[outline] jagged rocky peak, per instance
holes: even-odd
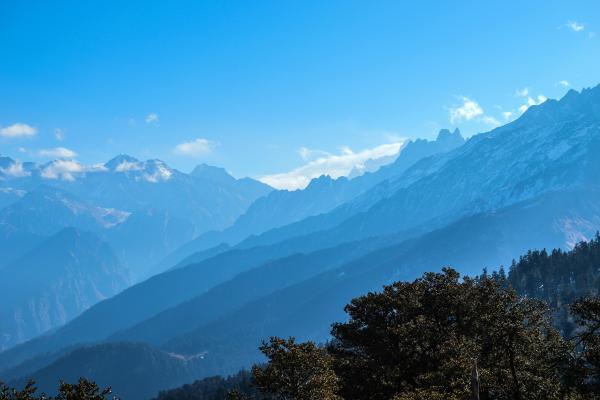
[[[424,157],[437,152],[442,152],[451,150],[464,144],[465,140],[458,128],[457,128],[452,131],[448,129],[441,129],[438,134],[435,140],[419,139],[412,140],[406,144],[401,151],[401,155],[404,153],[404,156],[420,157]],[[402,156],[399,157],[401,160]]]
[[[122,170],[126,166],[129,168],[140,163],[140,161],[134,157],[124,154],[120,154],[104,164],[106,168],[111,171],[117,171]]]
[[[332,178],[328,175],[324,174],[320,176],[311,180],[309,184],[306,188],[306,190],[311,189],[332,185],[331,184],[337,180]],[[344,177],[341,177],[337,179],[346,180],[348,179]]]
[[[441,129],[438,134],[436,141],[441,144],[454,145],[458,145],[463,144],[465,140],[461,134],[460,130],[457,128],[452,131],[448,129]]]
[[[592,88],[585,88],[578,92],[572,89],[568,91],[558,103],[560,106],[567,107],[571,110],[578,113],[583,113],[585,112],[593,114],[597,113],[600,109],[600,84]]]
[[[580,93],[572,88],[559,100],[549,99],[541,104],[529,107],[522,117],[517,120],[521,125],[529,125],[537,122],[540,123],[545,119],[548,123],[552,123],[558,119],[564,119],[571,120],[578,119],[583,116],[595,118],[595,116],[600,114],[600,85],[592,88],[583,88]]]

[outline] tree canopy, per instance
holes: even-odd
[[[583,301],[572,306],[579,325],[580,339],[577,344],[562,337],[553,325],[548,306],[540,300],[517,295],[516,291],[495,277],[463,278],[453,269],[448,268],[439,273],[427,273],[413,282],[397,282],[383,288],[381,292],[367,294],[352,300],[345,308],[349,320],[332,325],[332,341],[323,349],[312,343],[297,343],[292,339],[272,338],[260,348],[269,360],[266,366],[258,366],[253,369],[255,383],[265,393],[273,395],[278,399],[412,400],[423,399],[469,399],[472,394],[472,371],[476,363],[479,400],[590,399],[598,392],[598,365],[600,322],[599,299]]]
[[[74,384],[64,382],[60,382],[57,395],[55,396],[48,396],[44,393],[36,394],[37,390],[33,381],[29,381],[22,390],[10,388],[4,384],[0,383],[0,400],[109,400],[107,399],[117,400],[117,397],[110,397],[111,391],[110,387],[102,389],[95,383],[84,378],[80,378],[78,382]]]

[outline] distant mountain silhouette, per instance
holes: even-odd
[[[72,161],[59,160],[44,164],[22,163],[6,157],[0,157],[0,221],[9,224],[12,231],[49,236],[64,227],[71,226],[95,232],[111,243],[131,269],[136,280],[147,277],[154,272],[151,267],[175,249],[206,231],[225,228],[233,223],[256,199],[268,193],[273,189],[264,184],[248,178],[236,179],[222,169],[205,165],[198,166],[190,175],[171,168],[160,160],[141,161],[128,155],[120,155],[101,165],[86,167]]]
[[[326,213],[366,192],[377,184],[400,176],[417,161],[435,154],[441,154],[457,148],[463,144],[464,140],[457,128],[453,133],[445,129],[440,131],[436,140],[432,141],[421,139],[410,141],[404,146],[394,162],[384,166],[373,172],[369,172],[351,179],[343,177],[333,179],[324,175],[311,181],[305,189],[293,191],[281,190],[272,192],[254,202],[244,214],[240,216],[232,226],[220,232],[209,232],[182,247],[161,262],[159,269],[165,269],[197,251],[201,251],[222,243],[235,244],[252,235],[257,235],[269,230],[302,220],[308,217]]]
[[[0,291],[2,298],[0,305],[0,346],[4,348],[26,340],[63,324],[86,309],[98,302],[112,296],[128,286],[130,279],[129,274],[109,246],[93,234],[70,228],[66,228],[42,243],[0,271]]]

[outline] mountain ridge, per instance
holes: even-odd
[[[92,305],[117,293],[128,285],[130,281],[129,273],[121,263],[109,246],[94,234],[71,228],[65,228],[43,242],[0,271],[0,291],[3,295],[3,301],[0,305],[0,333],[2,348],[18,343],[63,324]]]

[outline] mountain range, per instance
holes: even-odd
[[[303,220],[309,217],[327,213],[339,206],[347,203],[381,183],[399,176],[419,160],[437,154],[442,154],[461,146],[465,141],[458,129],[451,132],[444,128],[433,141],[419,139],[405,143],[398,156],[392,163],[383,166],[374,172],[367,172],[352,179],[344,178],[333,179],[326,175],[313,179],[304,190],[289,191],[285,190],[274,191],[256,201],[237,219],[233,225],[224,230],[208,232],[182,247],[162,261],[162,269],[184,259],[195,252],[204,250],[223,243],[234,245],[251,236],[259,235],[265,232]],[[325,225],[320,225],[318,229],[322,229]]]
[[[19,258],[0,270],[0,292],[2,296],[0,307],[0,348],[3,349],[29,338],[40,334],[65,323],[99,301],[104,300],[118,293],[130,284],[129,272],[109,246],[95,235],[72,228],[65,228],[41,243]]]
[[[101,165],[85,166],[74,161],[58,160],[44,164],[24,163],[5,157],[0,158],[0,186],[5,207],[10,206],[0,217],[0,227],[10,224],[12,231],[50,235],[66,225],[93,231],[110,243],[131,270],[135,281],[152,275],[151,267],[172,251],[204,232],[229,226],[244,212],[253,201],[271,191],[271,187],[249,178],[235,179],[222,168],[200,165],[189,174],[171,168],[159,160],[140,161],[130,156],[120,155]]]
[[[34,376],[47,391],[60,379],[74,379],[83,372],[103,385],[112,385],[118,395],[134,399],[150,398],[160,390],[214,374],[230,374],[261,359],[257,348],[262,338],[293,335],[300,340],[327,341],[330,323],[343,319],[343,307],[350,299],[394,281],[412,279],[427,271],[435,271],[449,265],[464,273],[479,274],[484,267],[495,269],[533,248],[570,248],[581,240],[591,238],[600,228],[600,186],[595,178],[600,169],[600,86],[580,92],[570,91],[560,100],[550,100],[530,108],[514,121],[464,141],[459,132],[441,131],[436,141],[413,141],[404,146],[394,163],[349,179],[316,178],[305,190],[252,192],[256,197],[225,224],[191,230],[190,239],[178,248],[174,241],[159,253],[145,259],[146,265],[136,270],[160,272],[87,309],[61,326],[0,353],[0,377],[17,383]],[[133,206],[137,200],[108,200],[112,197],[78,189],[93,171],[51,187],[54,194],[43,194],[46,188],[27,183],[47,167],[22,164],[22,170],[32,173],[6,191],[7,205],[0,213],[6,233],[21,232],[40,238],[70,224],[94,232],[124,260],[144,252],[144,246],[127,251],[117,245],[138,232],[134,224],[129,232],[124,228],[138,214],[147,230],[158,229],[143,217],[146,211],[178,216],[157,200],[153,207]],[[104,165],[105,170],[95,177],[123,174],[134,187],[124,191],[131,194],[150,184],[159,184],[166,175],[163,164],[147,164],[124,157]],[[201,167],[180,181],[195,180],[194,175],[242,190],[248,182],[227,180],[219,169]],[[144,190],[170,199],[169,186]],[[44,204],[38,218],[32,204]],[[136,390],[144,379],[149,383],[143,391]],[[185,225],[174,225],[174,231],[185,231]],[[44,229],[35,226],[36,219],[44,221]],[[203,222],[198,213],[188,220]],[[45,201],[30,202],[40,195]],[[15,218],[19,213],[34,217]],[[147,243],[157,233],[148,233]]]

